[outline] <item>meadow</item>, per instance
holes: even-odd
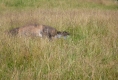
[[[118,1],[116,0],[58,0],[60,1],[52,0],[16,0],[0,0],[0,80],[118,80]],[[49,25],[61,31],[66,31],[70,33],[70,37],[66,39],[56,39],[49,41],[46,39],[35,38],[33,39],[29,37],[25,38],[20,38],[16,36],[9,36],[5,34],[5,31],[28,24],[33,24],[31,23],[36,23]]]

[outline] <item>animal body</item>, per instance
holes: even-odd
[[[46,25],[34,24],[30,24],[32,25],[27,25],[25,26],[12,29],[9,31],[7,32],[13,35],[26,36],[34,36],[32,37],[36,36],[40,37],[43,38],[41,37],[46,37],[50,39],[54,38],[52,37],[56,38],[65,37],[69,35],[69,33],[65,31],[61,32],[62,31],[58,31],[54,28]]]

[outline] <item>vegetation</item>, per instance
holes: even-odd
[[[3,80],[60,80],[118,80],[118,15],[118,7],[117,0],[84,0],[86,1],[80,0],[57,0],[59,1],[53,0],[40,0],[40,2],[37,0],[0,0],[0,37],[0,79]],[[62,31],[66,30],[71,34],[69,38],[65,39],[54,39],[53,41],[49,41],[46,39],[34,38],[36,39],[28,38],[22,38],[5,35],[5,31],[13,28],[25,25],[25,24],[38,23],[49,25],[54,27],[58,30]]]
[[[92,8],[107,9],[118,9],[117,0],[83,0],[85,1],[81,0],[72,0],[74,1],[70,0],[47,0],[49,1],[45,0],[39,0],[41,1],[37,0],[0,0],[0,9],[2,10],[15,9],[13,8],[17,9],[21,9],[26,8],[26,9],[28,8],[32,9],[30,8],[47,8],[45,9],[54,8],[68,9],[73,8],[71,9],[76,8]]]

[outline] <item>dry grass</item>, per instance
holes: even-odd
[[[117,0],[86,0],[86,1],[95,3],[99,4],[108,5],[115,5],[113,4],[117,5]]]
[[[70,9],[66,10],[60,9],[35,9],[37,10],[15,11],[6,11],[1,14],[0,15],[0,49],[0,79],[3,80],[37,80],[92,80],[117,80],[118,78],[118,54],[117,56],[118,50],[118,11],[108,10],[83,9]],[[54,27],[59,30],[65,30],[71,33],[71,36],[67,39],[65,40],[61,39],[50,41],[43,39],[37,38],[33,39],[29,38],[9,37],[3,33],[3,32],[12,28],[21,26],[30,23],[37,23],[46,24]]]

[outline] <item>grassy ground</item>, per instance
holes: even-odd
[[[27,8],[25,9],[30,8],[30,9],[33,8],[45,8],[47,9],[52,8],[50,9],[55,8],[68,9],[73,8],[71,9],[76,8],[91,8],[106,9],[118,9],[118,4],[117,0],[83,0],[85,1],[81,0],[72,0],[74,1],[70,0],[47,0],[49,1],[45,0],[39,0],[41,1],[37,0],[0,0],[0,10],[16,9],[20,9]]]
[[[98,1],[96,0],[87,0],[84,3],[82,0],[78,1],[79,3],[69,0],[62,0],[58,1],[54,0],[45,1],[47,0],[42,0],[39,3],[38,0],[31,1],[29,0],[1,0],[0,3],[2,7],[0,7],[0,35],[0,79],[3,80],[117,80],[118,78],[118,15],[118,7],[116,4],[115,0],[107,0],[105,3],[105,0]],[[56,29],[64,31],[65,30],[71,34],[69,38],[65,40],[61,39],[50,41],[43,39],[37,38],[33,39],[29,38],[9,37],[3,33],[5,31],[17,27],[22,26],[31,23],[39,23],[49,25],[55,27]],[[83,6],[79,6],[79,4],[82,5]]]

